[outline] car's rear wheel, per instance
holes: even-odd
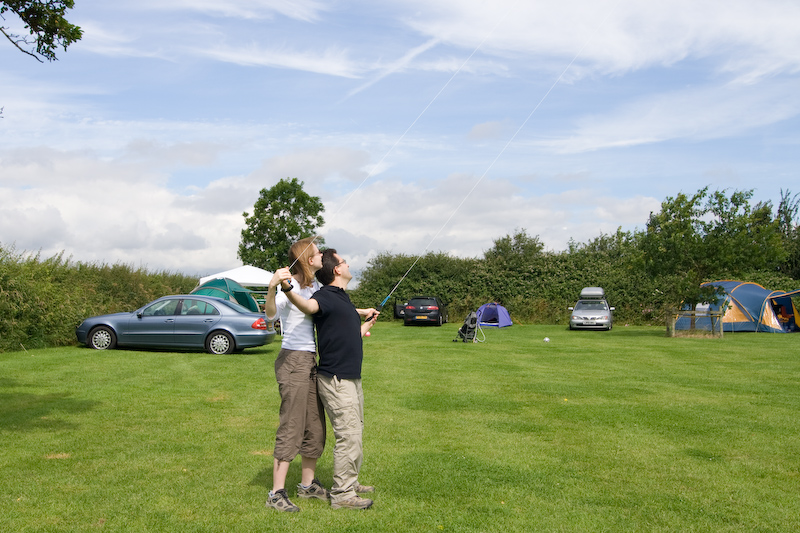
[[[235,349],[235,343],[233,338],[229,333],[222,331],[215,331],[210,334],[206,341],[206,350],[210,353],[220,355],[233,353]]]
[[[93,349],[99,350],[114,349],[116,346],[117,341],[116,336],[113,330],[106,326],[98,326],[90,331],[88,338],[88,345]]]

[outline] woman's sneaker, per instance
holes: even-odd
[[[290,501],[286,492],[285,489],[279,489],[274,492],[270,492],[269,496],[265,504],[266,506],[280,511],[289,512],[299,512],[301,509]]]
[[[297,496],[301,498],[317,498],[322,500],[326,500],[330,499],[329,491],[323,487],[321,483],[318,479],[314,478],[310,486],[304,488],[302,484],[298,484],[297,489]]]

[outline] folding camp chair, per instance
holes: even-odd
[[[477,314],[474,312],[470,312],[465,319],[463,324],[458,330],[456,338],[453,339],[453,342],[457,342],[459,339],[463,342],[476,342],[475,337],[478,325]]]

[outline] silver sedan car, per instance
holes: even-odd
[[[577,301],[574,307],[567,308],[571,311],[569,325],[569,329],[590,329],[611,330],[613,323],[613,314],[614,308],[609,306],[605,299],[582,299]]]
[[[272,342],[277,333],[261,314],[254,313],[237,303],[215,297],[196,295],[175,295],[162,297],[134,311],[97,316],[85,319],[76,329],[77,340],[94,349],[102,350],[125,346],[161,349],[203,349],[213,354],[226,354],[252,347],[258,347]]]

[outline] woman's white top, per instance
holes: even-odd
[[[275,300],[278,315],[281,322],[282,348],[291,350],[316,351],[313,320],[311,316],[304,313],[292,304],[283,292],[279,291],[276,295]],[[321,287],[315,278],[310,287],[300,288],[300,282],[293,278],[294,289],[291,289],[304,299],[308,299]]]

